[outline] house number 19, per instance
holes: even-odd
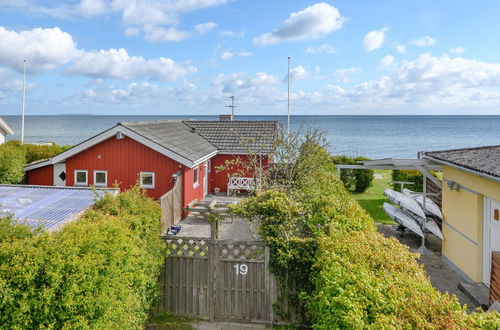
[[[236,270],[236,274],[239,275],[246,275],[248,272],[248,266],[245,264],[236,264],[233,266]]]

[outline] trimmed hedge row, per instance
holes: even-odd
[[[358,169],[342,169],[340,177],[341,181],[343,182],[346,189],[351,192],[358,193],[363,193],[372,185],[374,170]],[[369,158],[361,157],[350,157],[340,155],[342,156],[332,156],[332,160],[334,164],[343,164],[358,165],[358,161],[365,161]]]
[[[164,243],[160,238],[159,205],[135,188],[115,197],[107,196],[98,202],[94,209],[87,211],[79,220],[64,227],[62,231],[51,234],[44,232],[33,233],[23,226],[13,223],[9,217],[0,218],[0,297],[0,327],[12,329],[54,328],[77,329],[143,329],[148,312],[157,293],[157,281],[162,262]]]

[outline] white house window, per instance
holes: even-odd
[[[198,167],[193,170],[193,187],[197,187],[199,184],[199,169]]]
[[[88,184],[88,171],[86,170],[75,170],[75,186],[87,186]]]
[[[150,189],[154,189],[154,172],[141,172],[140,175],[140,187],[143,188]]]
[[[101,170],[95,170],[94,173],[94,184],[95,186],[106,187],[107,185],[107,171]]]

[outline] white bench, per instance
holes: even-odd
[[[230,177],[229,179],[227,191],[227,195],[230,196],[231,191],[234,190],[240,190],[253,191],[255,188],[254,178],[242,177]]]

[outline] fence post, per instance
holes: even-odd
[[[212,238],[208,240],[209,251],[208,256],[209,269],[208,280],[208,285],[209,307],[209,319],[212,323],[215,321],[216,295],[215,279],[216,265],[217,260],[216,259],[216,251],[217,247],[214,240]]]

